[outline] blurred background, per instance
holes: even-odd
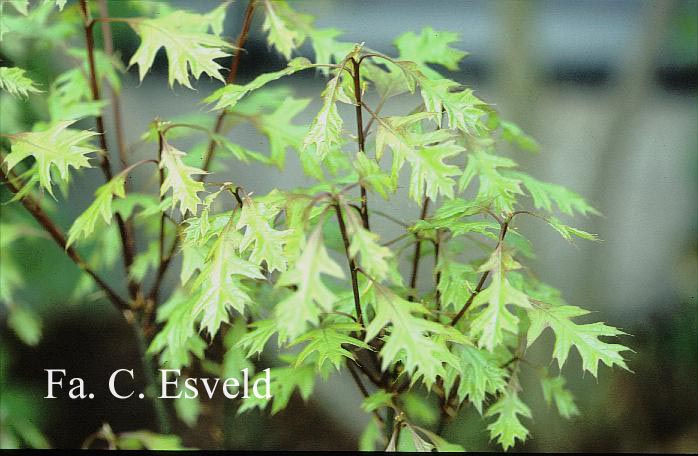
[[[445,1],[433,2],[400,0],[362,1],[293,1],[294,8],[317,16],[317,26],[343,29],[343,40],[361,42],[383,53],[394,54],[393,39],[406,31],[418,32],[424,27],[460,33],[458,47],[470,53],[457,73],[444,74],[468,86],[540,142],[540,155],[518,154],[515,159],[536,178],[566,185],[586,198],[605,215],[575,221],[575,226],[599,235],[603,242],[571,245],[535,221],[519,220],[519,228],[532,240],[538,256],[530,266],[545,281],[562,290],[568,302],[595,311],[595,317],[634,335],[622,341],[636,351],[627,355],[634,374],[601,367],[599,379],[583,376],[575,353],[565,371],[582,415],[566,421],[546,406],[536,385],[530,384],[524,398],[533,408],[535,419],[526,421],[533,436],[516,451],[698,451],[698,216],[698,1]],[[140,365],[131,333],[118,315],[102,301],[76,302],[70,298],[79,276],[75,268],[52,243],[27,239],[9,253],[27,269],[26,283],[41,283],[24,291],[22,298],[43,318],[43,338],[35,348],[24,345],[4,326],[2,330],[3,376],[10,379],[0,392],[0,400],[7,401],[9,388],[17,388],[16,399],[54,447],[78,446],[107,419],[116,432],[150,427],[154,419],[147,404],[136,401],[47,401],[39,399],[45,392],[44,368],[61,367],[92,382],[103,382],[113,369]],[[314,449],[353,449],[368,418],[359,408],[360,396],[347,376],[336,375],[318,385],[316,394],[306,405],[298,399],[285,411],[271,418],[253,414],[222,421],[211,415],[192,430],[181,425],[184,444],[201,448]],[[198,102],[218,85],[202,79],[194,92],[181,87],[167,88],[165,59],[160,54],[154,71],[140,84],[133,68],[124,76],[122,97],[128,141],[135,144],[153,118],[207,112]],[[274,188],[288,189],[308,183],[292,153],[285,172],[253,165],[219,169],[220,175],[263,194]],[[237,82],[244,83],[262,72],[283,68],[284,62],[266,45],[259,14],[254,21]],[[495,449],[477,412],[467,412],[447,427],[445,437],[472,450]],[[293,87],[297,96],[313,97],[313,103],[298,119],[309,122],[319,106],[318,96],[325,80],[306,71],[280,84]],[[64,226],[88,205],[97,180],[73,191],[71,213],[62,213]],[[127,63],[139,42],[128,27],[114,26],[115,46]],[[22,66],[50,78],[64,62],[35,55]],[[223,33],[233,41],[240,29],[245,1],[231,5]],[[401,203],[380,208],[404,220],[418,218],[419,209],[403,197]],[[247,127],[230,132],[235,141],[261,149],[266,143]],[[219,3],[213,1],[178,2],[172,4],[207,12]],[[530,356],[549,355],[551,339],[534,347]],[[412,109],[414,99],[387,108],[386,114]],[[152,156],[147,144],[134,147],[134,156]],[[120,2],[110,1],[111,16],[119,16]],[[394,227],[378,225],[387,240]],[[3,109],[3,133],[9,122]],[[177,147],[194,146],[183,141]]]

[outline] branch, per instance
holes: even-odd
[[[226,79],[226,84],[233,84],[236,78],[242,54],[242,49],[247,39],[253,16],[256,4],[256,0],[249,0],[245,12],[242,28],[240,33],[237,39],[236,46],[238,50],[232,61],[230,71]],[[203,171],[208,171],[214,158],[217,144],[215,140],[211,139],[208,146],[203,166]],[[213,133],[213,135],[219,134],[222,128],[228,110],[222,109],[217,117]],[[198,177],[203,182],[206,178],[207,174],[203,174]]]
[[[417,238],[413,257],[411,273],[410,284],[410,289],[412,290],[408,298],[409,301],[414,301],[416,293],[416,287],[418,276],[418,272],[419,264],[421,257],[421,240]],[[425,220],[427,215],[430,199],[425,195],[420,216],[420,220]]]
[[[19,200],[26,209],[77,266],[89,274],[95,282],[105,293],[114,306],[123,313],[128,322],[132,320],[131,311],[127,302],[123,299],[93,270],[89,266],[80,256],[72,246],[67,246],[67,242],[64,234],[43,210],[35,199],[30,195],[26,195]],[[10,177],[0,167],[0,176],[9,190],[15,195],[21,190],[10,179]]]
[[[485,271],[481,277],[475,289],[456,316],[451,320],[450,325],[455,326],[472,304],[475,298],[481,291],[488,276],[490,271]],[[509,224],[513,215],[510,215],[501,225],[499,237],[499,240],[495,249],[503,242],[507,232]]]
[[[364,129],[362,115],[362,99],[360,77],[360,61],[358,62],[353,58],[351,59],[354,71],[353,70],[354,93],[356,100],[355,110],[356,114],[357,133],[357,137],[359,152],[365,154],[365,142]],[[362,183],[361,188],[361,217],[363,222],[364,228],[369,229],[369,219],[367,201],[367,194],[365,186]]]
[[[344,244],[346,256],[349,264],[354,302],[357,321],[362,326],[362,334],[365,332],[364,327],[364,322],[361,308],[360,297],[358,286],[357,267],[355,262],[350,255],[350,243],[345,223],[339,203],[340,202],[335,202],[335,209],[338,221],[340,231]]]
[[[84,28],[89,69],[89,79],[92,96],[94,101],[100,101],[101,99],[96,70],[94,51],[95,46],[94,42],[93,29],[95,22],[89,19],[89,10],[86,0],[80,0],[80,6],[85,22]],[[132,232],[126,224],[120,214],[116,213],[115,216],[118,226],[123,247],[123,256],[125,271],[128,278],[130,269],[134,259],[135,245]],[[112,172],[110,163],[103,118],[100,114],[95,117],[97,134],[99,133],[100,146],[102,150],[100,166],[107,182],[112,179]],[[131,299],[135,299],[138,293],[138,284],[129,279],[128,288]]]

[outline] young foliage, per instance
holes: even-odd
[[[26,210],[84,273],[74,290],[76,300],[99,289],[147,344],[147,352],[165,369],[184,369],[187,377],[213,374],[239,378],[243,370],[264,381],[268,364],[271,396],[242,398],[238,413],[259,409],[275,414],[288,407],[294,394],[309,400],[317,378],[339,373],[355,382],[364,397],[361,408],[374,417],[361,438],[361,449],[463,451],[462,447],[417,424],[437,430],[471,404],[483,418],[492,437],[505,451],[527,438],[526,421],[533,416],[520,380],[533,365],[546,401],[566,419],[580,413],[562,375],[535,366],[524,351],[550,326],[555,338],[552,356],[562,370],[574,345],[581,356],[583,370],[597,377],[599,363],[629,369],[622,354],[630,349],[608,338],[626,334],[603,323],[576,323],[587,311],[565,303],[557,290],[537,280],[525,264],[535,251],[517,222],[525,216],[543,220],[566,239],[597,240],[596,235],[567,225],[556,217],[599,214],[582,196],[560,185],[541,181],[521,171],[515,159],[499,150],[502,140],[528,152],[540,149],[536,141],[461,84],[439,73],[456,70],[465,53],[456,44],[459,34],[427,28],[403,33],[395,42],[396,58],[376,52],[364,43],[341,42],[339,29],[315,27],[315,18],[284,1],[253,0],[248,4],[236,45],[244,48],[249,31],[258,22],[270,48],[288,61],[286,67],[236,83],[241,53],[222,33],[229,0],[205,14],[179,10],[164,3],[124,2],[125,18],[108,17],[85,1],[66,6],[65,1],[29,3],[21,1],[2,2],[1,33],[19,41],[41,34],[40,47],[77,63],[49,77],[45,95],[20,67],[0,67],[0,87],[20,115],[3,130],[9,150],[2,153],[2,181],[11,194],[12,219],[1,223],[0,297],[7,310],[7,324],[29,346],[39,342],[42,321],[21,300],[26,283],[20,262],[9,254],[29,227],[14,211]],[[95,48],[95,28],[117,22],[128,23],[141,41],[130,60],[142,81],[162,48],[168,60],[168,84],[189,87],[204,74],[226,84],[201,97],[211,111],[181,112],[124,135],[118,104],[123,68],[118,53]],[[71,221],[67,237],[52,216],[73,202],[68,187],[91,162],[96,157],[104,177],[87,209]],[[121,449],[180,448],[179,437],[138,431],[116,434],[106,425],[93,436]],[[290,88],[278,86],[284,78],[314,67],[323,89],[308,123],[300,123],[313,98],[298,98]],[[174,403],[178,418],[195,432],[198,425],[224,413],[220,401]],[[264,194],[265,182],[240,177],[259,168],[273,165],[284,174]],[[2,422],[0,433],[39,447],[45,443],[30,425],[7,432]],[[412,200],[421,212],[391,214],[374,209],[377,196],[394,209]],[[306,178],[290,187],[288,150],[295,151]],[[237,128],[259,135],[259,143],[238,144]],[[46,120],[27,127],[22,120],[35,110]],[[138,162],[126,137],[142,137]],[[71,128],[77,121],[95,124],[95,131]],[[101,86],[111,87],[112,103],[99,96]],[[53,195],[58,185],[62,198],[41,198],[41,190]],[[219,62],[232,56],[228,74]],[[315,60],[298,55],[311,47]],[[73,47],[78,38],[86,38],[84,47]],[[32,421],[16,413],[18,424]],[[395,223],[389,230],[378,217]],[[397,112],[406,103],[417,107]]]
[[[15,67],[0,67],[0,90],[5,90],[11,95],[18,98],[27,97],[29,93],[40,93],[41,91],[36,87],[34,82],[29,77],[25,76],[25,70]]]
[[[191,89],[190,75],[198,80],[203,73],[224,83],[224,79],[220,72],[223,68],[214,60],[230,56],[222,49],[229,49],[233,47],[215,33],[208,33],[209,27],[220,33],[222,21],[220,10],[216,9],[212,15],[204,15],[181,11],[175,11],[165,16],[153,19],[134,19],[128,22],[141,39],[140,46],[131,58],[129,65],[137,64],[139,68],[139,78],[143,79],[153,64],[156,54],[160,48],[164,48],[168,59],[168,80],[170,87],[176,82]]]
[[[52,167],[57,170],[61,179],[65,181],[69,179],[71,167],[77,169],[91,167],[88,155],[99,150],[87,141],[98,134],[91,131],[82,131],[68,128],[75,121],[62,121],[52,125],[42,131],[17,133],[19,134],[9,135],[12,145],[10,152],[4,159],[10,171],[27,157],[33,157],[36,162],[36,171],[40,185],[53,196],[53,186]]]

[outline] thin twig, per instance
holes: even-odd
[[[364,323],[360,300],[359,287],[358,289],[357,266],[350,254],[350,243],[346,226],[339,202],[336,202],[334,206],[336,212],[339,228],[344,244],[346,256],[349,264],[354,302],[357,321],[361,326],[362,340],[364,336]]]
[[[68,246],[64,233],[60,229],[43,210],[37,201],[30,195],[25,195],[20,201],[26,209],[51,237],[65,252],[72,261],[81,269],[88,273],[99,287],[105,292],[108,298],[117,309],[124,313],[125,317],[130,321],[133,319],[130,308],[127,302],[123,299],[82,259],[73,246]],[[8,189],[15,194],[19,192],[20,188],[15,185],[7,174],[0,167],[0,175]]]
[[[243,51],[242,49],[247,39],[253,16],[256,5],[256,0],[249,0],[246,8],[241,31],[237,39],[236,46],[238,50],[232,60],[230,71],[226,78],[226,84],[231,84],[235,81]],[[202,169],[208,172],[215,155],[217,142],[212,138],[209,142]],[[215,126],[213,130],[213,135],[220,134],[227,112],[224,108],[220,112],[216,120]],[[204,174],[197,177],[202,181],[205,180],[207,175]]]
[[[416,288],[418,276],[418,272],[419,264],[421,257],[421,240],[417,239],[414,252],[411,271],[410,282],[410,294],[408,297],[408,301],[414,301],[416,294]],[[427,215],[430,199],[425,195],[420,216],[420,220],[425,220]]]
[[[362,115],[362,98],[360,76],[360,63],[353,58],[350,59],[353,65],[353,71],[354,93],[356,101],[355,109],[356,115],[357,134],[358,148],[360,153],[365,153],[365,142],[364,129]],[[364,228],[368,230],[369,228],[369,219],[367,197],[367,192],[365,187],[362,183],[361,188],[361,216]]]
[[[95,21],[90,20],[88,4],[86,0],[80,0],[80,6],[85,22],[84,28],[87,52],[89,70],[89,79],[92,96],[94,101],[100,101],[101,99],[96,68],[94,53],[95,44],[94,41],[93,28]],[[135,245],[132,234],[119,213],[115,215],[123,247],[123,259],[126,276],[130,277],[129,272],[135,256]],[[112,179],[112,172],[110,163],[103,118],[101,114],[95,117],[96,127],[97,133],[99,134],[100,146],[102,150],[100,166],[107,182]],[[139,285],[135,282],[129,279],[128,284],[129,296],[134,300],[138,294]]]

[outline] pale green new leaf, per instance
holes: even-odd
[[[390,270],[389,262],[393,256],[389,248],[380,245],[379,240],[381,236],[364,228],[361,219],[355,211],[347,204],[343,204],[342,209],[350,241],[349,254],[357,263],[366,274],[374,280],[380,281],[384,280],[388,277]]]
[[[393,362],[399,361],[403,363],[405,371],[410,375],[413,383],[422,378],[427,388],[435,382],[437,377],[445,374],[443,363],[452,364],[458,362],[457,358],[450,352],[442,339],[429,336],[444,332],[443,326],[423,317],[429,312],[419,303],[405,300],[387,288],[374,282],[372,305],[376,313],[366,329],[366,341],[369,341],[378,335],[381,329],[387,328],[389,333],[380,352],[382,363],[381,368],[386,371]]]
[[[514,446],[517,439],[524,442],[528,435],[528,430],[524,427],[519,418],[519,415],[528,418],[532,417],[530,408],[520,400],[517,391],[507,390],[496,403],[489,407],[485,415],[486,417],[490,417],[498,415],[497,419],[486,428],[490,431],[491,439],[496,439],[505,451],[509,448]]]
[[[15,67],[0,67],[0,90],[4,90],[14,97],[27,97],[29,93],[40,93],[41,91],[36,87],[34,82],[29,77],[25,76],[25,70]]]
[[[312,17],[305,15],[301,15],[292,10],[286,1],[264,1],[265,19],[262,26],[263,31],[267,33],[267,38],[268,44],[276,49],[286,60],[290,60],[292,54],[303,42],[306,36],[298,28],[298,24],[294,24],[291,20],[292,18],[304,20],[309,26],[312,21]]]
[[[578,194],[560,185],[553,184],[540,181],[524,173],[517,172],[510,175],[515,178],[521,181],[533,199],[534,205],[537,209],[544,209],[549,212],[553,212],[553,202],[557,206],[560,211],[571,216],[576,212],[583,215],[591,214],[600,215],[598,211],[588,204],[586,200]]]
[[[304,138],[307,131],[306,127],[302,125],[296,125],[291,122],[297,115],[307,107],[311,100],[306,98],[300,99],[290,97],[286,97],[276,110],[269,114],[261,115],[255,124],[260,131],[268,138],[270,152],[269,161],[281,169],[284,167],[286,150],[290,148],[301,154]]]
[[[340,98],[345,97],[341,84],[343,73],[341,70],[337,70],[336,74],[328,83],[322,94],[323,100],[322,107],[311,123],[310,129],[304,141],[304,149],[311,145],[315,145],[315,154],[321,160],[325,158],[330,152],[332,148],[341,145],[342,141],[342,133],[343,121],[337,109],[336,103]]]
[[[212,338],[216,334],[221,324],[229,321],[229,307],[244,315],[246,305],[253,303],[247,292],[241,278],[264,279],[258,265],[243,259],[238,256],[237,252],[242,242],[240,234],[232,230],[229,224],[215,241],[211,248],[205,265],[200,274],[194,282],[192,288],[201,290],[201,294],[195,305],[193,312],[194,316],[202,315],[201,327],[206,329]]]
[[[240,253],[242,253],[252,246],[249,259],[252,263],[260,265],[265,261],[268,272],[286,271],[287,261],[284,252],[284,246],[290,230],[276,230],[269,223],[279,211],[268,207],[262,202],[255,202],[250,198],[246,196],[236,228],[240,230],[245,229],[244,236],[239,245]]]
[[[524,194],[521,188],[521,181],[517,178],[501,173],[500,168],[512,168],[517,166],[513,160],[486,152],[482,150],[469,153],[467,165],[459,182],[460,191],[464,191],[477,176],[479,183],[477,194],[477,199],[483,201],[491,201],[492,207],[500,212],[511,212],[516,202],[516,195]]]
[[[531,305],[527,295],[512,286],[506,276],[508,271],[520,268],[520,266],[504,249],[500,243],[489,259],[479,270],[481,272],[490,271],[491,281],[489,286],[478,294],[473,301],[470,312],[484,306],[476,315],[472,321],[470,330],[474,336],[478,337],[478,346],[491,352],[504,341],[504,332],[517,333],[519,318],[510,311],[506,306],[513,305],[521,308],[530,309]]]
[[[229,84],[217,90],[203,101],[206,103],[216,103],[213,109],[231,109],[244,97],[251,92],[260,88],[271,82],[305,69],[312,67],[311,62],[307,59],[302,57],[298,57],[289,62],[288,66],[284,69],[279,71],[268,73],[264,73],[245,85]]]
[[[165,324],[153,340],[148,349],[148,353],[155,354],[160,352],[160,365],[170,369],[179,369],[190,364],[192,359],[192,354],[198,358],[202,358],[207,344],[202,340],[195,330],[194,325],[193,310],[198,296],[178,290],[162,305],[158,308],[157,321]]]
[[[545,219],[553,229],[554,229],[566,240],[573,243],[573,237],[581,238],[587,240],[595,241],[599,240],[597,235],[578,229],[569,226],[564,224],[558,219],[555,217],[550,216],[545,218]]]
[[[443,31],[437,31],[430,27],[424,27],[418,35],[413,32],[406,32],[399,36],[394,42],[399,52],[400,59],[413,61],[420,64],[434,63],[445,67],[451,71],[457,71],[459,62],[468,53],[451,47],[452,43],[459,41],[459,37],[458,33]]]
[[[277,283],[276,288],[294,286],[295,290],[277,305],[274,312],[281,340],[294,339],[306,331],[307,323],[318,324],[320,311],[331,311],[338,297],[323,283],[321,276],[326,275],[341,279],[345,276],[340,266],[330,258],[322,240],[322,226],[318,225],[309,237],[300,256],[292,268],[282,273]]]
[[[53,196],[51,168],[55,167],[59,172],[60,177],[64,180],[69,179],[69,167],[77,169],[90,167],[88,154],[95,152],[99,150],[87,141],[98,134],[94,132],[76,130],[67,128],[76,121],[65,121],[53,124],[43,131],[18,133],[8,136],[12,144],[10,153],[5,158],[8,170],[12,170],[18,163],[31,155],[36,161],[40,185]]]
[[[579,415],[579,411],[574,401],[574,398],[571,392],[565,388],[566,380],[563,376],[551,377],[546,376],[541,379],[541,385],[545,401],[549,405],[554,401],[558,411],[561,416],[568,419],[575,415]]]
[[[396,182],[394,182],[390,175],[386,174],[380,167],[378,163],[375,159],[369,158],[364,152],[358,152],[355,156],[355,160],[351,163],[359,176],[359,178],[364,187],[378,194],[382,197],[387,200],[390,193],[394,193],[396,189]]]
[[[186,154],[172,146],[167,141],[163,141],[161,155],[160,168],[166,170],[166,176],[163,182],[159,193],[164,196],[169,190],[172,190],[172,209],[179,205],[180,213],[185,217],[188,211],[196,215],[198,207],[202,202],[197,193],[204,191],[204,184],[191,176],[205,174],[206,172],[197,168],[185,165],[182,159]]]
[[[271,414],[273,415],[286,408],[293,393],[297,389],[304,401],[308,399],[314,390],[315,370],[313,366],[302,366],[294,367],[276,367],[270,369],[270,386],[271,398],[259,397],[252,395],[243,401],[237,412],[239,414],[255,408],[262,410],[273,400]],[[258,373],[251,381],[253,382],[264,375],[264,373]]]
[[[10,307],[7,317],[7,324],[15,333],[21,341],[30,346],[36,346],[40,341],[42,333],[42,326],[40,318],[33,312],[23,307],[14,305]]]
[[[459,154],[463,149],[452,140],[452,134],[445,130],[441,130],[424,133],[419,132],[417,123],[425,118],[428,114],[420,113],[404,117],[392,117],[380,119],[376,136],[376,157],[380,159],[386,146],[390,148],[393,154],[393,178],[397,180],[397,174],[406,160],[411,166],[410,185],[409,194],[414,201],[421,204],[425,195],[432,199],[437,199],[440,194],[448,198],[453,197],[453,189],[455,182],[452,177],[461,173],[458,167],[444,163],[444,159]]]
[[[358,332],[361,328],[357,323],[331,323],[325,324],[319,328],[314,329],[293,341],[292,346],[307,342],[303,349],[299,354],[296,360],[296,366],[303,364],[310,359],[314,361],[318,371],[323,371],[324,364],[328,361],[339,371],[342,366],[345,359],[354,360],[354,356],[348,348],[350,346],[371,350],[370,346],[364,342],[351,336],[352,333]]]
[[[224,78],[220,74],[221,66],[214,60],[231,55],[221,50],[233,47],[216,35],[207,33],[212,21],[217,29],[218,19],[215,15],[210,17],[183,11],[175,11],[165,16],[152,19],[139,18],[128,22],[141,39],[140,46],[131,58],[129,65],[138,64],[141,81],[152,65],[158,50],[164,46],[168,60],[168,81],[170,86],[177,82],[191,89],[190,74],[197,80],[204,73],[223,82]]]
[[[365,412],[370,413],[377,410],[381,409],[383,407],[388,407],[392,405],[392,401],[394,397],[394,393],[388,392],[382,389],[378,389],[378,390],[366,397],[362,402],[361,407]]]
[[[451,367],[444,381],[444,387],[447,392],[451,391],[457,379],[459,379],[458,386],[456,390],[458,400],[462,403],[467,399],[481,414],[483,405],[488,394],[493,395],[502,391],[506,386],[507,371],[499,366],[498,361],[491,353],[468,344],[457,345],[454,351],[459,361],[459,365]]]
[[[576,347],[582,359],[582,368],[596,377],[599,361],[610,367],[616,365],[624,369],[629,370],[621,353],[631,349],[619,344],[613,344],[602,341],[599,337],[612,337],[627,334],[618,329],[600,322],[585,324],[575,324],[572,319],[579,316],[587,315],[589,311],[571,305],[551,306],[540,304],[528,311],[528,315],[531,322],[527,336],[527,342],[529,346],[536,340],[545,328],[550,327],[555,334],[556,339],[553,354],[561,369],[564,366],[572,346]]]
[[[277,331],[276,321],[272,320],[259,320],[248,325],[253,329],[244,335],[243,335],[235,345],[246,351],[246,356],[249,357],[256,354],[260,356],[263,351],[265,346],[269,340]]]
[[[95,198],[91,205],[73,222],[68,234],[67,246],[69,246],[78,239],[86,239],[94,232],[95,226],[98,221],[101,217],[108,226],[113,216],[112,203],[114,197],[125,198],[125,185],[126,173],[120,173],[109,181],[98,188],[95,193]]]

